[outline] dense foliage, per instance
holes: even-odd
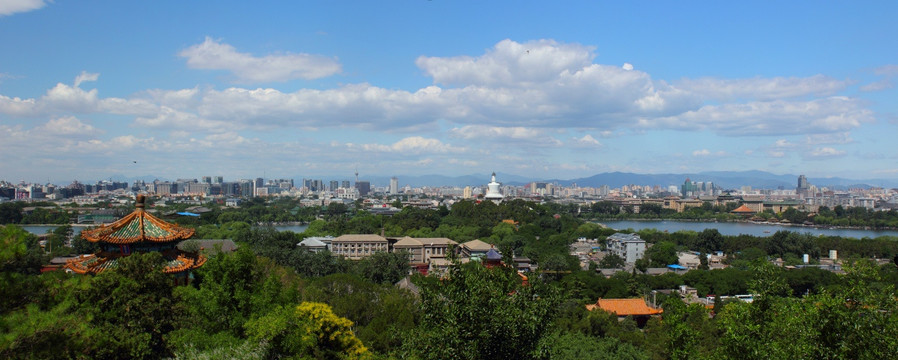
[[[685,359],[804,358],[860,359],[889,358],[898,351],[898,270],[892,262],[881,266],[860,258],[898,256],[898,241],[890,238],[854,239],[815,236],[783,231],[767,237],[723,235],[716,231],[665,233],[653,230],[639,231],[640,236],[653,244],[644,261],[646,267],[671,263],[677,251],[692,250],[707,253],[719,250],[732,254],[727,269],[647,276],[637,271],[619,273],[607,278],[594,271],[581,270],[567,247],[579,237],[603,239],[614,231],[583,221],[563,206],[514,200],[500,204],[463,201],[448,209],[404,209],[392,218],[338,207],[323,208],[305,233],[280,232],[261,225],[258,215],[290,213],[293,203],[272,204],[251,201],[236,209],[215,208],[212,215],[194,218],[198,238],[231,238],[239,244],[238,251],[213,255],[195,274],[190,286],[173,287],[171,278],[161,273],[159,254],[136,254],[122,259],[119,268],[96,276],[72,276],[59,271],[39,273],[49,256],[34,236],[15,226],[0,226],[0,358],[182,358],[186,359],[355,358]],[[351,261],[296,246],[307,236],[382,232],[390,236],[445,237],[461,242],[477,238],[497,246],[506,255],[531,256],[546,273],[530,273],[526,283],[511,267],[486,267],[476,262],[452,267],[443,276],[412,276],[412,285],[396,286],[410,270],[407,254],[382,253],[365,260]],[[664,315],[649,320],[623,319],[602,311],[587,311],[584,306],[601,298],[643,297],[664,307]],[[821,255],[835,248],[845,261],[845,276],[814,268],[786,270],[767,261],[778,256],[794,263],[803,254]],[[665,291],[683,285],[695,287],[700,295],[757,294],[755,302],[718,301],[713,308],[687,303]],[[621,261],[610,256],[595,266],[616,266]],[[53,233],[63,239],[72,230],[62,227]],[[229,218],[231,212],[250,216]]]

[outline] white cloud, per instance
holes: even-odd
[[[898,65],[894,64],[888,64],[890,65],[886,65],[876,68],[874,71],[875,74],[885,76],[898,76]]]
[[[453,158],[446,161],[450,164],[457,165],[461,165],[467,167],[475,167],[480,165],[480,162],[472,160],[461,160],[454,158]]]
[[[673,84],[653,79],[650,74],[628,66],[595,64],[593,47],[543,40],[520,43],[505,39],[476,57],[419,57],[416,64],[438,84],[412,90],[388,89],[365,83],[344,85],[327,89],[303,89],[287,92],[278,89],[234,87],[219,89],[203,85],[185,89],[148,89],[127,98],[101,97],[98,89],[82,90],[79,85],[98,79],[98,74],[81,72],[72,86],[60,83],[35,100],[0,95],[0,113],[16,117],[67,118],[82,114],[125,115],[142,131],[174,134],[170,144],[182,144],[186,149],[210,141],[230,141],[241,146],[263,146],[250,138],[223,138],[248,131],[279,136],[311,129],[386,132],[406,138],[393,144],[378,144],[379,138],[362,145],[339,145],[339,149],[376,151],[382,154],[433,154],[436,162],[456,150],[483,157],[514,152],[524,158],[546,156],[546,148],[602,146],[597,138],[662,129],[709,132],[727,136],[776,136],[786,143],[756,149],[760,153],[785,156],[788,143],[796,153],[809,153],[810,147],[849,142],[848,132],[874,121],[873,114],[860,99],[837,96],[816,97],[844,89],[847,83],[820,75],[804,78],[707,79],[685,80]],[[259,57],[237,52],[232,46],[208,39],[180,53],[192,67],[231,70],[240,80],[269,81],[277,77],[263,67],[287,62],[279,78],[311,76],[299,67],[298,55],[274,55]],[[339,64],[332,62],[335,68],[314,74],[332,74],[339,70]],[[798,135],[809,139],[799,145],[792,143]],[[450,145],[439,141],[446,135],[457,143]],[[719,101],[708,101],[714,91],[720,91]],[[699,151],[695,156],[713,156],[717,153]],[[181,142],[192,135],[195,143]],[[565,135],[568,131],[579,134],[575,138]],[[419,137],[407,137],[411,131]]]
[[[344,145],[350,149],[355,149],[363,151],[373,151],[387,153],[410,154],[417,154],[430,153],[434,154],[443,153],[458,153],[465,152],[467,149],[453,146],[449,144],[445,144],[436,139],[420,137],[421,136],[413,136],[404,138],[390,145],[376,144],[358,144],[348,143]]]
[[[239,88],[231,88],[220,91],[211,90],[204,93],[196,112],[199,117],[224,120],[240,125],[250,125],[255,128],[278,128],[286,126],[308,126],[312,127],[327,126],[353,126],[363,128],[377,128],[384,130],[418,126],[435,121],[444,108],[451,108],[440,96],[440,89],[426,88],[413,93],[374,87],[367,84],[357,84],[330,90],[319,90],[305,89],[290,93],[284,93],[274,89],[259,89],[251,90]]]
[[[33,11],[42,8],[46,5],[46,1],[42,0],[5,0],[0,2],[0,16],[7,16],[12,14]]]
[[[453,128],[448,132],[451,136],[468,140],[476,140],[484,142],[484,145],[490,145],[500,147],[506,147],[510,144],[526,147],[558,147],[563,145],[562,142],[550,135],[551,130],[543,128],[511,127],[492,126],[482,125],[468,125],[458,128]]]
[[[817,75],[805,78],[793,77],[788,77],[737,79],[704,78],[694,79],[683,79],[674,84],[679,88],[707,98],[727,100],[738,99],[768,100],[792,98],[809,95],[820,96],[832,95],[848,86],[851,82],[838,80],[822,75]]]
[[[231,72],[236,76],[238,82],[248,83],[271,82],[279,82],[297,79],[318,79],[336,74],[341,71],[341,65],[333,58],[318,55],[304,54],[284,54],[256,57],[250,54],[238,52],[233,46],[206,37],[204,42],[190,47],[182,51],[177,55],[187,58],[187,65],[192,68],[210,70],[226,70]]]
[[[445,58],[420,56],[415,63],[438,83],[449,85],[457,84],[467,86],[488,86],[527,83],[539,83],[554,80],[559,74],[575,72],[589,65],[594,57],[593,48],[575,44],[560,44],[552,40],[540,40],[522,43],[506,39],[501,41],[483,55],[479,57],[462,56]]]
[[[861,91],[870,92],[880,91],[890,89],[894,87],[891,78],[886,78],[875,82],[864,85],[859,88]]]
[[[75,135],[90,135],[100,133],[95,127],[82,122],[74,116],[68,116],[66,117],[52,119],[42,126],[35,128],[36,131],[48,133],[56,135],[74,136]]]
[[[806,136],[806,141],[808,145],[836,144],[846,144],[851,143],[854,141],[848,132],[841,132],[843,133],[820,134],[815,134]]]
[[[82,113],[95,111],[98,103],[97,90],[95,89],[88,91],[83,90],[78,87],[72,87],[62,83],[58,83],[55,87],[49,90],[41,99],[41,104],[45,109],[61,111],[70,111]]]
[[[785,139],[779,139],[775,142],[774,146],[778,148],[788,148],[793,147],[796,145],[792,143]]]
[[[88,81],[93,82],[98,80],[100,74],[98,73],[89,73],[85,71],[82,71],[82,73],[78,75],[75,79],[74,83],[74,87],[79,87],[82,82],[84,82]]]
[[[702,150],[697,150],[693,151],[692,155],[695,157],[722,157],[727,155],[726,151],[722,151],[712,152],[707,149],[700,149]]]
[[[845,151],[840,150],[830,147],[820,147],[812,150],[808,155],[815,158],[827,158],[840,156],[845,154]]]
[[[859,127],[864,123],[874,122],[873,111],[863,108],[860,100],[844,97],[831,97],[809,101],[794,102],[786,101],[755,102],[744,104],[707,105],[696,111],[690,111],[676,116],[657,119],[640,125],[649,128],[691,129],[695,130],[708,129],[723,135],[735,136],[812,134],[819,133],[842,132]]]
[[[453,136],[467,139],[480,138],[500,138],[523,139],[531,139],[545,137],[546,133],[541,129],[521,127],[502,127],[479,125],[467,125],[460,128],[453,128],[450,132]]]
[[[34,99],[23,99],[16,97],[9,97],[0,95],[0,113],[10,114],[16,116],[31,116],[34,114],[37,107],[37,101]]]
[[[622,67],[625,70],[633,70],[634,68],[634,66],[632,64],[628,63],[624,63]]]
[[[579,138],[575,137],[571,139],[572,141],[572,145],[575,147],[587,148],[591,148],[600,147],[601,143],[589,134],[585,134],[583,137]]]
[[[861,91],[870,92],[886,90],[894,87],[893,81],[893,77],[898,76],[898,65],[890,64],[874,69],[874,74],[882,76],[882,79],[859,87]]]

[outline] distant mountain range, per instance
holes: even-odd
[[[757,189],[774,189],[781,188],[788,189],[797,187],[798,175],[787,174],[779,175],[767,172],[754,170],[755,171],[719,171],[678,174],[641,174],[614,172],[594,175],[590,177],[568,180],[553,180],[564,186],[574,184],[591,187],[607,185],[613,188],[631,184],[644,185],[655,185],[666,186],[683,184],[687,178],[693,181],[711,182],[725,189],[737,189],[743,186],[750,186]],[[831,177],[832,178],[811,178],[807,180],[813,185],[840,188],[898,187],[898,180],[892,179],[868,179],[862,180]]]
[[[674,174],[642,174],[615,172],[597,174],[589,177],[573,179],[540,179],[509,174],[497,173],[497,180],[506,185],[522,186],[534,181],[554,183],[564,186],[576,185],[586,187],[598,187],[604,185],[614,188],[632,184],[641,185],[678,186],[684,183],[687,178],[693,181],[712,182],[725,189],[737,189],[744,185],[757,189],[776,189],[781,187],[785,189],[796,188],[798,175],[787,174],[779,175],[761,171],[714,171],[709,172]],[[469,175],[453,177],[438,175],[412,176],[398,176],[400,186],[409,185],[413,187],[428,186],[482,186],[489,182],[490,174],[483,175]],[[819,187],[824,186],[842,189],[853,188],[885,187],[889,188],[898,187],[898,179],[873,179],[817,178],[808,178],[810,183]],[[370,181],[377,186],[389,185],[389,177],[372,177]]]
[[[585,187],[598,187],[604,185],[614,188],[634,184],[666,187],[672,185],[678,186],[684,183],[687,178],[693,181],[711,182],[725,189],[737,189],[744,185],[757,189],[791,189],[797,186],[798,175],[788,174],[780,175],[762,171],[753,170],[751,171],[717,171],[675,174],[642,174],[618,172],[603,173],[577,179],[543,179],[503,173],[497,173],[497,180],[505,185],[522,186],[534,181],[541,182],[556,183],[563,186],[570,186],[574,184]],[[485,186],[490,180],[490,174],[473,174],[458,176],[434,175],[397,175],[401,187],[407,185],[412,187],[469,186]],[[813,185],[830,187],[838,189],[879,187],[892,188],[898,187],[898,179],[850,179],[834,177],[824,178],[809,177],[809,182]],[[115,175],[106,179],[131,182],[139,179],[151,183],[154,179],[167,180],[175,180],[155,177],[150,175],[129,178],[121,175]],[[374,186],[388,186],[391,176],[367,176],[359,180],[368,181]],[[329,180],[355,180],[344,176],[313,176],[312,178],[324,180],[326,184]],[[298,184],[302,181],[303,176],[295,176],[294,180]],[[225,181],[236,180],[226,176]]]

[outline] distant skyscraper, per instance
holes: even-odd
[[[390,180],[390,189],[389,187],[390,194],[394,195],[399,193],[398,188],[398,178],[393,176]]]
[[[324,190],[323,187],[323,182],[322,180],[314,179],[303,179],[303,186],[309,189],[309,191],[319,191]]]
[[[223,176],[215,176],[213,179],[212,183],[215,184],[222,184],[223,182]]]
[[[332,191],[336,190],[339,186],[339,182],[335,180],[331,180],[329,183],[329,188],[328,190]]]
[[[204,176],[203,175],[201,183],[211,184],[212,182],[212,178],[209,176]]]
[[[808,198],[810,186],[807,179],[805,175],[799,175],[798,180],[796,191],[797,194],[800,199]]]
[[[356,187],[358,190],[360,196],[364,196],[368,194],[370,191],[370,183],[367,181],[357,181],[356,183]]]
[[[348,189],[352,186],[350,186],[350,182],[349,180],[345,180],[341,182],[341,188]]]

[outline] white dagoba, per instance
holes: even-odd
[[[499,202],[505,197],[499,192],[500,183],[496,181],[496,175],[494,171],[492,174],[491,181],[488,185],[487,191],[484,197],[485,199],[490,200],[495,202]]]

